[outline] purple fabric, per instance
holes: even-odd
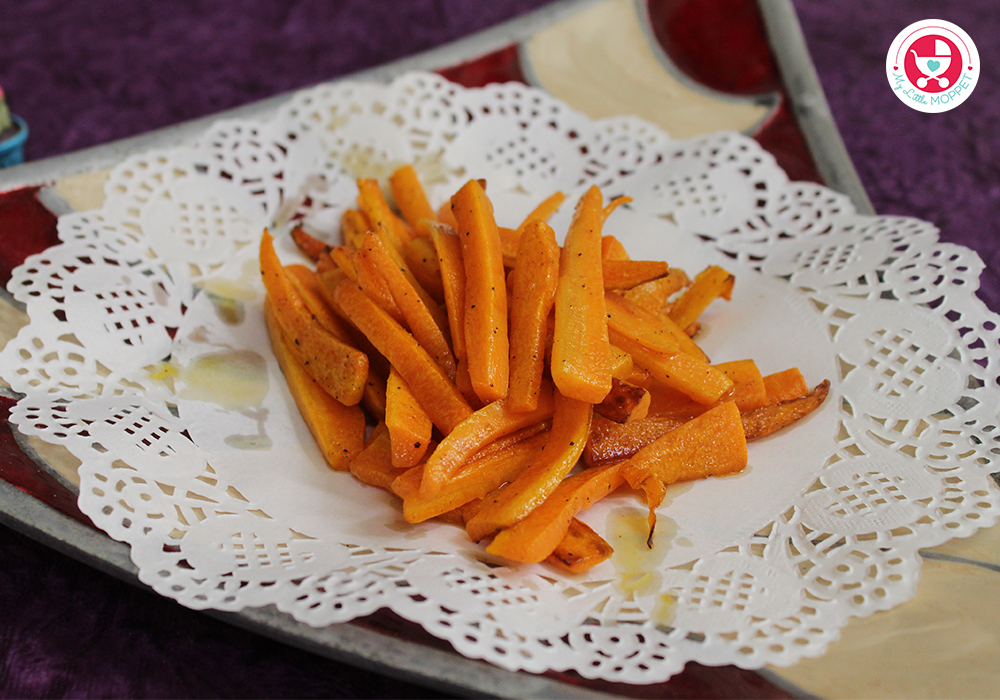
[[[439,45],[543,4],[548,0],[412,0],[406,3],[389,0],[257,0],[234,4],[225,0],[92,0],[83,4],[51,0],[5,2],[0,24],[0,80],[13,111],[26,118],[32,129],[26,156],[33,160],[132,135],[325,80]],[[1000,211],[1000,95],[1000,19],[991,0],[944,4],[930,0],[883,2],[794,0],[815,62],[848,149],[878,213],[914,215],[940,226],[942,239],[977,249],[987,265],[980,294],[994,311],[1000,311]],[[310,655],[240,630],[94,571],[0,526],[0,697],[436,697],[437,693]],[[933,116],[908,109],[891,93],[884,72],[885,53],[897,32],[915,20],[934,17],[949,20],[968,30],[977,44],[983,67],[979,85],[964,106]]]

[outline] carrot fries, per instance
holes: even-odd
[[[632,260],[619,240],[603,233],[604,223],[628,197],[607,200],[596,185],[579,195],[562,246],[547,220],[566,202],[566,193],[554,192],[518,222],[495,210],[484,181],[469,179],[449,200],[432,204],[413,166],[402,166],[384,182],[359,178],[356,206],[343,212],[340,231],[315,236],[299,227],[288,233],[310,264],[280,264],[269,231],[261,237],[260,265],[267,295],[264,307],[273,348],[300,412],[330,467],[397,496],[407,522],[435,519],[460,526],[489,552],[512,562],[542,563],[576,575],[611,557],[611,546],[576,515],[618,489],[631,490],[649,506],[651,538],[657,511],[672,483],[740,472],[748,462],[747,443],[789,427],[817,409],[828,395],[829,381],[811,389],[796,367],[764,376],[749,357],[714,363],[697,343],[704,311],[738,293],[734,274],[712,265],[692,276],[664,261]]]

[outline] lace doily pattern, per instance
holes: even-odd
[[[755,668],[820,655],[848,618],[886,609],[912,597],[919,575],[918,550],[993,524],[1000,513],[1000,494],[990,478],[998,449],[998,323],[974,295],[982,263],[970,250],[938,243],[935,228],[914,219],[860,216],[845,197],[819,186],[789,181],[756,142],[734,133],[681,142],[636,119],[588,120],[541,92],[515,84],[467,90],[428,74],[409,74],[388,85],[338,83],[295,94],[270,122],[220,121],[191,146],[133,156],[111,172],[103,209],[60,217],[61,244],[29,259],[13,276],[9,291],[26,306],[31,321],[0,356],[3,377],[23,396],[11,416],[20,431],[67,447],[81,462],[80,506],[106,533],[129,544],[144,583],[190,607],[229,610],[272,604],[311,626],[346,621],[386,606],[448,641],[460,652],[513,670],[575,670],[584,676],[633,683],[662,681],[691,661]],[[403,162],[415,164],[437,206],[469,177],[486,177],[499,216],[515,222],[549,193],[562,189],[571,201],[590,185],[634,198],[607,222],[636,258],[664,259],[690,270],[721,259],[738,277],[733,303],[708,309],[704,345],[719,361],[750,356],[772,371],[798,364],[813,381],[829,377],[834,387],[826,404],[801,425],[752,445],[746,474],[675,487],[661,509],[655,547],[639,546],[643,505],[633,494],[616,494],[583,516],[616,544],[616,556],[582,576],[565,576],[543,567],[511,567],[489,557],[456,528],[441,524],[406,525],[388,495],[325,469],[268,350],[255,248],[265,226],[281,234],[292,221],[333,242],[342,211],[354,205],[357,176],[383,177]],[[284,260],[296,260],[294,247],[279,235]],[[559,211],[552,225],[564,231],[570,212]]]

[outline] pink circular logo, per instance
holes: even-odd
[[[923,20],[907,27],[895,39],[888,53],[886,68],[889,81],[900,100],[917,110],[930,113],[947,111],[956,107],[968,98],[976,84],[979,73],[979,59],[977,50],[970,37],[958,26],[942,20]]]

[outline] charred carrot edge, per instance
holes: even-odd
[[[577,518],[572,518],[566,534],[554,550],[544,561],[549,564],[565,570],[572,574],[581,574],[612,556],[613,550],[609,543],[585,523]]]

